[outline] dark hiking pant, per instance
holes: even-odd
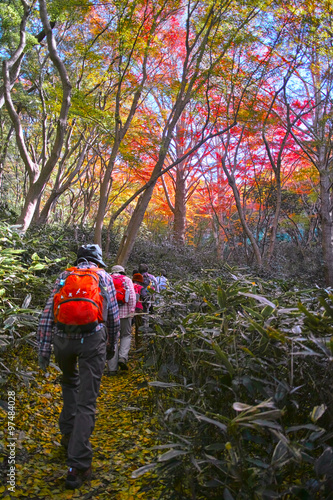
[[[90,467],[92,460],[92,449],[89,439],[94,429],[95,421],[96,402],[106,359],[106,328],[104,327],[92,335],[78,339],[65,338],[54,335],[54,351],[56,361],[62,371],[62,382],[63,406],[59,420],[61,434],[71,434],[68,449],[68,457],[67,464],[78,469],[86,469]]]
[[[136,315],[135,315],[133,319],[133,323],[135,327],[135,343],[136,349],[138,349],[140,345],[140,332],[139,330],[140,328],[143,324],[142,316]],[[138,308],[134,311],[137,313],[142,313],[144,309],[140,309]]]

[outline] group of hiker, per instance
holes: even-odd
[[[137,270],[133,270],[132,279],[125,274],[125,269],[120,265],[113,266],[111,270],[111,275],[116,291],[116,295],[119,307],[120,323],[120,341],[115,346],[115,353],[112,359],[107,361],[108,370],[107,375],[111,376],[117,374],[118,367],[122,370],[128,370],[127,364],[132,335],[132,326],[134,323],[135,331],[135,344],[138,349],[140,342],[139,337],[140,328],[147,331],[149,314],[153,312],[153,305],[156,294],[168,287],[168,282],[165,271],[161,269],[161,276],[156,277],[148,272],[148,266],[145,264],[140,264]]]
[[[110,275],[105,269],[101,248],[97,245],[92,244],[79,247],[74,266],[67,269],[57,278],[40,319],[37,331],[38,353],[38,363],[41,370],[46,370],[49,364],[53,343],[55,360],[62,372],[61,384],[62,388],[63,406],[59,419],[59,425],[62,436],[61,443],[67,451],[67,461],[68,469],[65,486],[70,489],[79,488],[84,481],[90,480],[92,472],[92,449],[89,439],[94,429],[96,405],[101,380],[106,364],[106,374],[112,376],[117,374],[118,368],[128,371],[128,360],[132,336],[132,325],[135,330],[135,344],[138,349],[141,331],[146,331],[148,327],[148,318],[153,309],[154,299],[162,290],[168,287],[168,281],[164,269],[157,278],[150,273],[146,264],[141,264],[132,272],[132,278],[126,275],[124,267],[117,265],[113,266]]]

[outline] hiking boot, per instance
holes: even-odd
[[[123,358],[119,358],[118,364],[122,371],[123,370],[128,370],[127,362]]]
[[[69,467],[65,484],[66,489],[73,489],[80,488],[80,486],[86,481],[90,481],[92,473],[92,469],[91,466],[87,469],[77,469],[73,467]]]
[[[70,433],[66,434],[63,434],[61,438],[60,443],[65,449],[66,451],[68,448],[71,435]]]

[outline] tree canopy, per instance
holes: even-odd
[[[122,265],[128,261],[139,232],[156,229],[180,245],[187,243],[194,245],[210,240],[219,260],[240,251],[248,263],[255,262],[258,267],[269,267],[274,257],[277,240],[290,240],[303,247],[317,245],[321,247],[326,284],[333,285],[332,154],[332,19],[333,9],[330,1],[278,0],[274,2],[244,0],[137,0],[101,2],[88,0],[80,2],[11,0],[0,2],[1,70],[0,95],[1,144],[0,157],[0,188],[2,205],[15,211],[17,226],[25,233],[31,226],[57,223],[79,227],[86,225],[94,227],[94,239],[108,254],[112,232],[120,235],[120,242],[116,259]]]

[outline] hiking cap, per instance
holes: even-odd
[[[120,265],[117,265],[113,266],[111,270],[112,274],[118,274],[125,273],[125,269]]]
[[[84,245],[79,248],[77,254],[77,263],[81,260],[87,260],[95,263],[103,267],[107,267],[102,258],[102,251],[99,245],[95,244],[90,244],[88,245]]]

